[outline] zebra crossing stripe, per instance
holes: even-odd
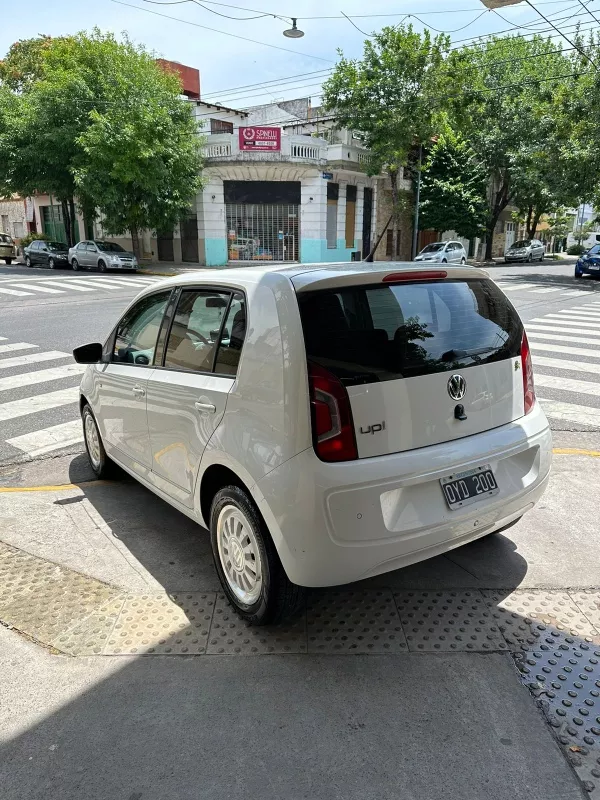
[[[77,285],[72,285],[71,279],[63,281],[54,279],[55,280],[47,280],[43,282],[50,285],[60,287],[64,289],[72,289],[78,291],[86,292],[90,291],[94,291],[94,289],[89,287],[85,287]]]
[[[103,288],[114,289],[119,289],[120,287],[116,285],[112,282],[104,281],[96,279],[93,282],[89,281],[85,281],[73,279],[69,281],[70,284],[83,285]]]
[[[518,285],[512,284],[508,285],[502,284],[498,284],[501,289],[505,292],[510,291],[516,291],[525,290],[536,286],[536,284],[528,283],[524,283]]]
[[[0,354],[1,354],[29,349],[37,349],[38,345],[21,342],[9,344],[0,345]]]
[[[0,288],[0,294],[5,294],[15,296],[29,296],[30,292],[23,291],[11,289],[6,289]]]
[[[562,309],[557,313],[562,316],[574,314],[578,316],[583,316],[591,318],[600,318],[600,311],[591,309],[569,308],[571,309]]]
[[[530,350],[533,352],[544,352],[559,353],[567,355],[576,355],[596,359],[600,359],[600,352],[593,350],[557,344],[540,342],[529,341]]]
[[[600,330],[594,331],[579,328],[573,329],[566,329],[559,325],[546,325],[527,323],[525,328],[529,332],[533,332],[566,333],[575,335],[577,334],[600,337]],[[579,341],[583,341],[580,338]]]
[[[85,371],[86,366],[74,363],[31,372],[27,372],[0,378],[0,391],[4,391],[8,390],[57,380],[79,375]]]
[[[83,441],[82,422],[78,419],[5,440],[8,444],[32,457],[40,456],[66,446],[77,444]]]
[[[546,415],[552,418],[592,426],[600,426],[600,409],[588,406],[561,402],[538,398],[541,403]]]
[[[539,374],[535,376],[535,385],[547,388],[558,389],[567,392],[592,395],[597,397],[599,395],[598,386],[596,382],[562,378],[558,376]],[[600,409],[597,410],[600,414]]]
[[[528,335],[528,339],[544,339],[559,342],[572,342],[578,344],[598,345],[599,344],[596,340],[580,337],[571,337],[561,334],[542,333],[532,330]]]
[[[79,390],[77,386],[72,388],[59,390],[4,403],[0,405],[0,421],[5,421],[76,402],[79,397]]]
[[[64,293],[60,290],[47,287],[43,286],[31,282],[26,284],[15,283],[11,283],[10,286],[13,287],[21,288],[44,293],[55,294],[60,294]]]
[[[539,317],[531,320],[531,323],[537,323],[560,324],[561,326],[574,327],[579,327],[584,326],[591,329],[600,328],[600,319],[596,322],[589,322],[584,318],[573,317],[575,318],[560,317],[557,315],[547,315],[544,317]],[[569,332],[568,331],[565,327],[565,332]]]
[[[0,359],[0,369],[6,369],[16,367],[25,366],[29,364],[66,358],[72,358],[72,354],[59,351],[48,351],[8,358]]]
[[[542,294],[560,292],[561,290],[560,288],[556,287],[547,287],[545,288],[535,289],[530,293],[538,293]]]
[[[592,374],[600,375],[600,364],[559,359],[533,354],[532,358],[535,371],[535,381],[537,382],[538,376],[537,367],[543,367],[571,371]]]

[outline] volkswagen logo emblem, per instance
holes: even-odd
[[[448,392],[451,398],[456,401],[460,400],[465,396],[467,387],[466,381],[460,374],[455,374],[450,377],[447,386]]]

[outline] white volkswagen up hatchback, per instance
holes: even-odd
[[[81,383],[81,407],[86,445],[94,472],[102,477],[114,462],[176,508],[209,529],[216,568],[228,598],[243,617],[258,625],[290,614],[302,596],[301,588],[345,584],[409,565],[507,527],[535,505],[547,485],[551,460],[551,436],[545,416],[535,397],[529,348],[520,318],[508,299],[485,272],[473,268],[357,263],[203,271],[153,284],[132,303],[104,344],[85,345],[73,351],[77,362],[90,364]]]

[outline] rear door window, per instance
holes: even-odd
[[[460,369],[519,356],[523,329],[518,314],[492,280],[473,280],[348,287],[343,289],[301,293],[299,300],[308,359],[316,362],[339,377],[345,385],[350,385],[400,379]]]
[[[181,294],[167,343],[164,365],[166,368],[183,369],[198,372],[212,372],[214,359],[225,313],[229,304],[229,294],[207,290],[184,290]]]

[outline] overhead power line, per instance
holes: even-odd
[[[119,0],[111,0],[111,2],[124,6],[133,8],[144,12],[192,26],[241,40],[275,49],[296,55],[323,61],[334,64],[333,60],[295,50],[252,39],[228,32],[216,29],[197,23],[188,20],[177,18],[158,12]]]

